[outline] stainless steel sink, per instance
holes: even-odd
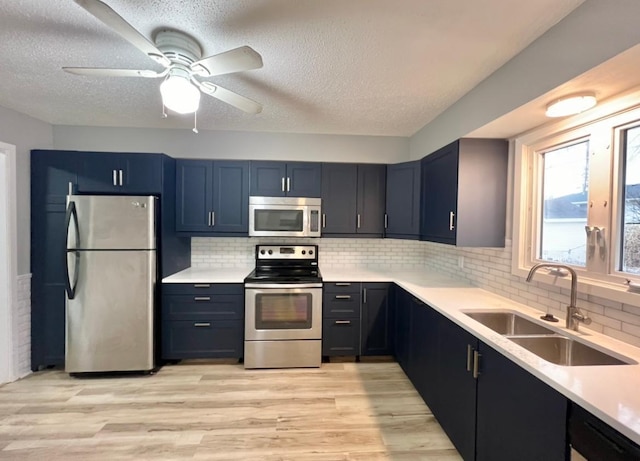
[[[466,315],[487,327],[503,335],[529,335],[554,334],[554,331],[546,327],[513,312],[505,311],[498,311],[496,312],[465,312]]]
[[[547,361],[558,365],[569,366],[619,365],[636,364],[633,360],[625,358],[619,358],[608,354],[582,343],[563,336],[555,335],[553,336],[537,336],[511,337],[510,340]]]

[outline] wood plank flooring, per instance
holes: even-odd
[[[390,363],[326,363],[319,369],[247,370],[240,365],[196,363],[166,366],[153,376],[88,379],[71,378],[62,371],[44,371],[0,387],[0,460],[137,460],[374,461],[453,461],[461,458],[398,365]]]

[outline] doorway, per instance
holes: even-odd
[[[14,360],[14,340],[13,336],[14,308],[17,301],[17,243],[16,190],[15,184],[16,172],[16,147],[10,144],[0,143],[0,384],[12,381],[16,379]]]

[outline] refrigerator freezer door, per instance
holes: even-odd
[[[67,299],[66,310],[66,352],[65,371],[72,373],[147,370],[154,368],[153,328],[154,324],[154,295],[156,255],[155,251],[82,251],[78,264],[78,283],[74,299]]]
[[[66,197],[68,210],[72,202],[75,209],[75,219],[68,221],[67,238],[67,249],[96,250],[114,249],[122,250],[156,249],[155,222],[156,198],[152,196],[88,196],[75,195]]]

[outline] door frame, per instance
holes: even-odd
[[[5,224],[0,229],[0,233],[4,233],[6,240],[6,260],[0,260],[0,264],[4,265],[6,277],[2,282],[6,284],[7,290],[3,300],[0,300],[0,384],[13,381],[17,376],[14,360],[15,339],[14,334],[14,312],[17,301],[17,212],[16,169],[16,146],[0,142],[0,160],[3,164],[5,176],[4,187],[0,187],[0,197],[4,197],[4,205],[6,216]],[[3,301],[6,302],[6,308],[3,308]]]

